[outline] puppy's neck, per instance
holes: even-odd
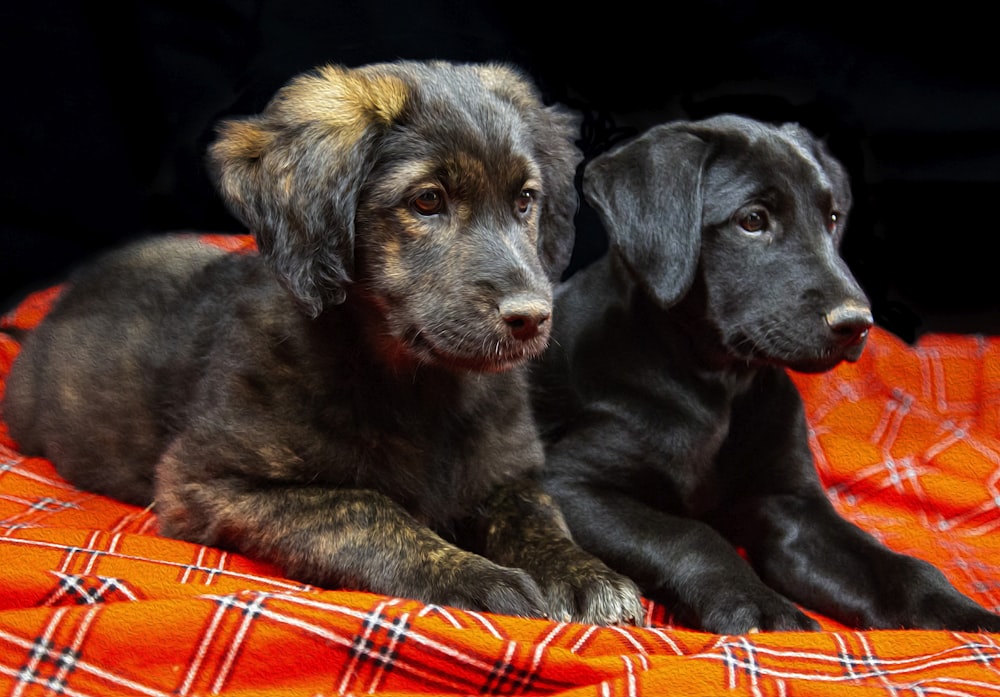
[[[389,328],[378,302],[357,288],[355,292],[349,293],[344,303],[327,311],[327,315],[336,315],[337,332],[352,337],[354,345],[352,360],[358,367],[359,371],[369,374],[381,374],[386,381],[398,383],[405,390],[408,386],[417,387],[421,384],[430,383],[447,392],[449,385],[458,384],[460,377],[453,371],[422,359],[411,351]]]
[[[720,332],[707,317],[705,288],[701,277],[698,273],[691,288],[674,305],[663,307],[631,279],[619,288],[627,295],[626,304],[635,319],[637,329],[649,332],[665,354],[671,356],[671,361],[712,379],[731,379],[741,382],[751,377],[758,368],[735,360],[725,347]],[[621,267],[618,274],[628,274]]]

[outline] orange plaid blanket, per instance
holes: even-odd
[[[539,694],[560,695],[1000,695],[1000,635],[925,631],[855,631],[818,616],[823,632],[718,636],[669,625],[661,608],[647,603],[647,627],[596,627],[467,612],[365,593],[318,589],[284,579],[276,569],[242,557],[158,536],[155,514],[71,488],[45,460],[23,457],[0,424],[0,694],[21,695],[231,695],[250,696]],[[1000,339],[933,335],[912,348],[876,328],[863,360],[824,375],[795,377],[807,404],[813,448],[826,489],[840,511],[896,549],[935,562],[962,591],[994,610],[1000,610]],[[43,316],[58,290],[33,295],[2,321],[6,327],[30,328]],[[19,347],[14,338],[0,333],[0,388]],[[247,241],[236,237],[230,245],[245,248]]]

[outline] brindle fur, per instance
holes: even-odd
[[[256,235],[261,254],[228,254],[184,235],[145,241],[111,254],[78,274],[45,322],[27,339],[9,377],[4,415],[24,452],[50,457],[70,482],[142,506],[153,500],[164,535],[226,547],[278,564],[289,576],[317,585],[356,588],[479,610],[607,623],[636,620],[642,613],[637,588],[573,544],[558,510],[534,481],[544,455],[528,405],[524,362],[542,351],[548,341],[551,285],[569,259],[575,203],[575,119],[555,107],[545,107],[524,77],[506,66],[400,62],[353,69],[329,66],[291,81],[259,116],[225,122],[209,156],[223,198]]]

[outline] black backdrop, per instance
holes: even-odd
[[[770,120],[797,120],[825,137],[851,172],[857,202],[845,241],[844,255],[873,300],[877,322],[909,341],[927,331],[999,332],[1000,312],[994,245],[1000,211],[1000,61],[989,11],[953,2],[895,14],[884,5],[715,0],[687,5],[626,1],[595,4],[371,0],[208,0],[111,2],[58,0],[7,0],[0,9],[0,61],[4,75],[0,139],[3,185],[0,189],[0,306],[9,306],[29,290],[54,281],[82,258],[141,233],[176,230],[241,231],[217,200],[202,166],[202,153],[220,116],[258,111],[289,76],[323,62],[357,63],[402,58],[512,61],[533,74],[548,99],[567,103],[586,115],[581,145],[588,157],[660,121],[731,111]],[[574,269],[603,251],[603,236],[591,210],[580,209]]]

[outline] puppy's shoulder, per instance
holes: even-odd
[[[306,313],[293,294],[277,279],[265,260],[257,253],[225,253],[210,259],[191,276],[185,290],[186,298],[180,310],[190,315],[191,321],[218,337],[222,341],[251,341],[259,339],[261,335],[281,336],[302,333],[302,327],[315,323]]]

